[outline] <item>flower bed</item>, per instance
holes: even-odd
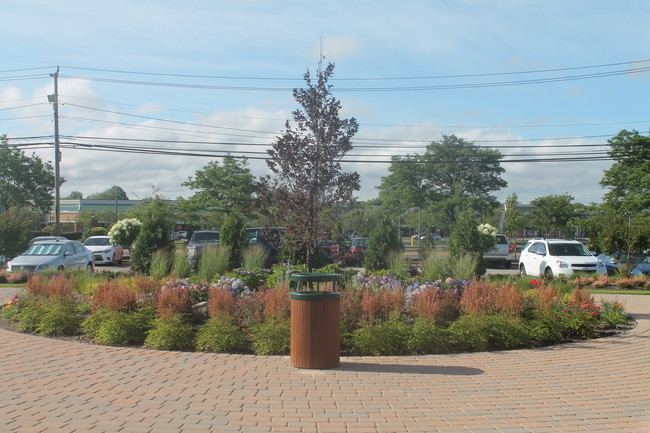
[[[155,349],[268,354],[285,354],[289,352],[290,330],[289,270],[278,268],[268,275],[250,271],[238,271],[209,282],[193,282],[189,279],[160,280],[139,275],[124,275],[118,278],[102,275],[90,276],[84,272],[33,276],[25,283],[23,291],[3,307],[2,317],[19,331],[52,336],[76,336],[99,344],[141,346]],[[341,292],[341,352],[350,355],[395,355],[449,353],[525,348],[596,337],[605,330],[627,325],[628,319],[619,303],[597,303],[584,287],[598,281],[574,280],[539,281],[524,277],[470,280],[423,281],[419,278],[397,278],[391,275],[347,275],[337,289]]]

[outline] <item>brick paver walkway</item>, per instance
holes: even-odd
[[[546,348],[500,352],[409,357],[343,357],[340,368],[320,371],[302,370],[290,367],[288,357],[272,357],[169,352],[97,346],[49,339],[0,330],[0,432],[28,432],[143,432],[466,432],[589,432],[650,433],[650,296],[619,296],[638,320],[638,327],[625,335]],[[0,289],[0,302],[8,293]]]

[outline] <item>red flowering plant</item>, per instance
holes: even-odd
[[[600,313],[601,307],[595,304],[594,299],[585,290],[576,290],[570,300],[565,303],[562,313],[561,319],[568,335],[567,336],[571,338],[591,338],[600,320]]]

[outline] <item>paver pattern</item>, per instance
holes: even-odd
[[[290,367],[289,357],[169,352],[100,346],[50,339],[0,330],[0,432],[45,432],[49,433],[114,432],[142,433],[191,432],[488,432],[516,433],[535,432],[589,432],[650,433],[650,296],[618,296],[638,321],[638,327],[623,335],[538,349],[483,353],[405,357],[343,357],[340,368],[329,370],[303,370]],[[11,293],[0,288],[0,303]]]

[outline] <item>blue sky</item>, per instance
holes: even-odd
[[[315,71],[321,53],[336,64],[333,93],[341,100],[344,117],[355,117],[361,125],[350,160],[376,162],[346,163],[344,168],[360,172],[362,184],[359,199],[375,198],[381,177],[387,175],[389,156],[423,152],[425,144],[452,133],[479,144],[498,148],[509,159],[549,158],[554,153],[565,159],[571,152],[604,152],[606,140],[626,128],[647,134],[650,123],[650,32],[648,28],[650,1],[607,1],[344,1],[314,2],[282,1],[70,1],[4,0],[2,8],[0,86],[0,131],[19,144],[53,141],[52,107],[45,96],[54,92],[52,75],[60,65],[60,132],[63,137],[61,173],[66,179],[61,195],[77,190],[86,195],[120,184],[131,198],[150,196],[154,187],[168,199],[192,194],[180,184],[211,160],[207,157],[154,155],[83,150],[81,144],[137,145],[160,149],[244,152],[262,152],[280,132],[296,106],[289,89],[303,85],[302,76],[308,68]],[[610,160],[566,162],[503,162],[508,187],[495,194],[500,200],[515,192],[523,203],[548,194],[571,194],[581,203],[600,202],[604,191],[598,184]],[[52,146],[28,147],[24,148],[52,161]],[[257,176],[268,174],[264,161],[252,159],[249,166]]]

